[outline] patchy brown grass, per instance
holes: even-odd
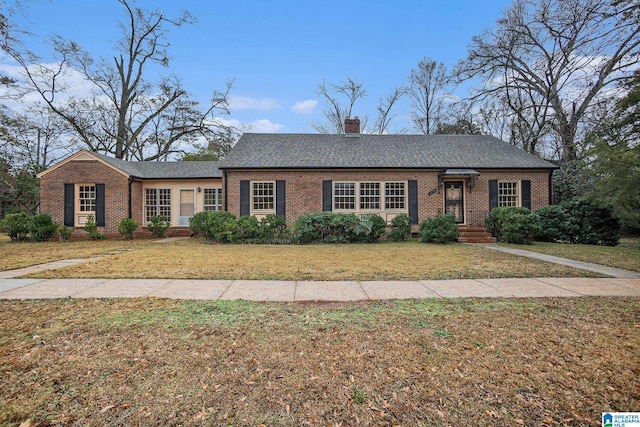
[[[640,271],[640,239],[627,238],[622,240],[618,246],[613,247],[589,245],[558,243],[536,242],[532,245],[503,245],[522,249],[529,250],[541,253],[610,266],[629,270]]]
[[[113,300],[68,300],[0,303],[0,426],[16,426],[27,420],[39,425],[92,426],[119,425],[372,426],[546,425],[551,426],[599,426],[601,411],[632,411],[640,400],[640,299],[628,298],[533,299],[529,300],[430,300],[348,304],[266,304],[239,302],[200,302],[151,299]]]
[[[113,240],[60,242],[56,241],[42,242],[11,242],[7,236],[1,236],[0,241],[0,271],[15,269],[64,259],[83,258],[119,251],[126,251],[150,245],[151,240],[137,240],[133,241]]]
[[[565,276],[591,276],[588,272],[462,244],[438,245],[420,243],[416,241],[378,244],[308,245],[227,245],[207,244],[195,239],[159,245],[146,245],[132,252],[118,254],[96,261],[62,269],[36,273],[30,277],[58,278],[62,277],[139,278],[245,279],[314,280],[408,280],[431,279],[474,278]]]

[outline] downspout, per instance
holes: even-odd
[[[549,173],[548,183],[549,199],[549,205],[551,205],[554,203],[553,186],[553,175],[554,171],[552,169]]]
[[[228,206],[227,208],[228,200],[228,189],[227,176],[227,172],[225,168],[223,171],[223,179],[224,199],[224,206],[223,210],[228,212]]]
[[[132,220],[132,185],[134,181],[134,179],[130,176],[128,179],[128,218]]]

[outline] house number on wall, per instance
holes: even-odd
[[[428,192],[428,196],[430,196],[437,193],[439,191],[437,190],[439,189],[435,188],[433,189]]]

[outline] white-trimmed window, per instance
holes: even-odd
[[[265,182],[252,182],[252,199],[251,201],[252,211],[257,212],[275,212],[275,182],[271,181],[267,181]]]
[[[406,210],[406,187],[405,182],[385,182],[385,210]]]
[[[406,196],[406,182],[362,181],[364,182],[333,182],[333,209],[336,211],[346,211],[362,213],[374,213],[389,212],[394,213],[405,212],[407,207]]]
[[[359,205],[361,210],[380,210],[380,202],[381,198],[380,189],[380,182],[361,182],[359,186],[360,190],[360,201]]]
[[[77,187],[78,202],[77,204],[79,212],[85,214],[95,214],[96,193],[96,189],[95,184],[79,184]]]
[[[355,182],[334,182],[334,210],[355,210],[356,205]]]
[[[169,219],[169,223],[171,220],[171,189],[165,189],[147,188],[145,191],[145,221],[148,221],[151,216],[163,216]]]
[[[499,181],[498,186],[498,207],[509,206],[518,206],[519,204],[518,181]]]
[[[204,188],[203,191],[203,211],[215,211],[222,210],[222,188]]]

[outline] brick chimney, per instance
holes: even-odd
[[[360,134],[360,120],[358,116],[357,116],[352,119],[350,118],[346,118],[345,121],[344,128],[345,130],[345,134]]]

